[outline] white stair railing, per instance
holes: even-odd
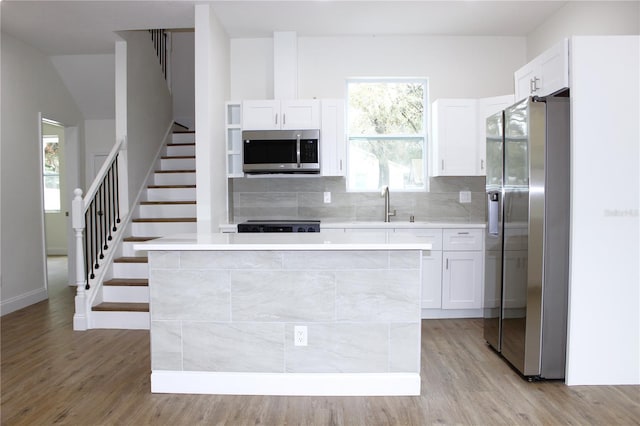
[[[79,331],[89,329],[91,306],[103,279],[105,266],[109,260],[106,256],[118,231],[121,224],[121,215],[128,213],[128,200],[121,195],[126,193],[127,181],[126,164],[126,142],[122,140],[116,143],[110,153],[84,197],[82,189],[78,188],[74,189],[74,198],[72,204],[72,226],[74,230],[75,240],[76,277],[75,281],[77,288],[75,300],[74,329]]]

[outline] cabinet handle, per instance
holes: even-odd
[[[457,232],[458,235],[467,235],[470,233],[468,232]]]
[[[536,92],[539,88],[537,84],[540,78],[534,77],[530,80],[530,92],[532,93]]]
[[[277,126],[278,122],[278,113],[276,113],[275,116],[275,123]]]
[[[339,170],[342,171],[343,167],[343,162],[342,158],[339,162]]]
[[[286,125],[286,115],[287,114],[283,113],[283,120],[282,124],[285,125]]]
[[[446,265],[445,269],[447,269],[448,271],[449,267],[449,260],[447,257],[446,261]]]
[[[484,170],[484,161],[482,158],[480,161],[481,165],[480,170]]]
[[[446,170],[445,169],[444,163],[444,159],[442,159],[441,162],[442,171]]]

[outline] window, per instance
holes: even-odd
[[[60,191],[60,168],[59,145],[59,139],[57,135],[43,135],[43,169],[44,191],[44,210],[53,212],[61,210]]]
[[[348,80],[347,86],[348,100],[348,189],[352,191],[376,191],[385,184],[394,190],[414,191],[425,190],[426,162],[426,121],[427,79],[405,79],[361,80]]]

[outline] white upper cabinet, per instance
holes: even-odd
[[[248,100],[243,102],[242,107],[242,126],[243,130],[269,130],[290,129],[294,130],[313,129],[320,129],[320,101],[316,100]]]
[[[432,164],[430,172],[431,176],[469,176],[477,174],[477,120],[476,99],[438,99],[432,105],[432,134],[433,138],[432,149]]]
[[[477,109],[478,117],[478,133],[477,144],[478,160],[476,163],[477,168],[476,173],[477,175],[486,176],[486,119],[490,116],[514,104],[515,102],[515,98],[513,94],[508,95],[493,97],[478,99]]]
[[[514,94],[494,97],[477,99],[440,99],[435,101],[432,106],[432,131],[433,139],[431,155],[431,163],[430,176],[486,176],[486,118],[514,103]]]
[[[568,40],[565,39],[540,55],[523,67],[514,73],[516,102],[530,96],[547,96],[569,86],[569,70],[568,63],[569,59],[568,46]]]
[[[322,99],[321,104],[320,152],[321,158],[321,174],[324,176],[344,176],[346,165],[346,144],[345,121],[345,102],[341,99]]]

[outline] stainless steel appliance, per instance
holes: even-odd
[[[243,147],[243,172],[248,173],[303,173],[318,174],[320,170],[320,163],[319,130],[271,130],[267,131],[242,131]]]
[[[238,224],[237,233],[262,233],[285,232],[320,232],[320,220],[291,220],[287,221],[277,220],[251,220]]]
[[[485,270],[484,335],[487,342],[524,376],[531,378],[564,379],[565,370],[568,287],[570,189],[569,184],[570,156],[569,97],[548,97],[526,99],[487,119],[487,168],[486,187],[488,219],[485,242]]]

